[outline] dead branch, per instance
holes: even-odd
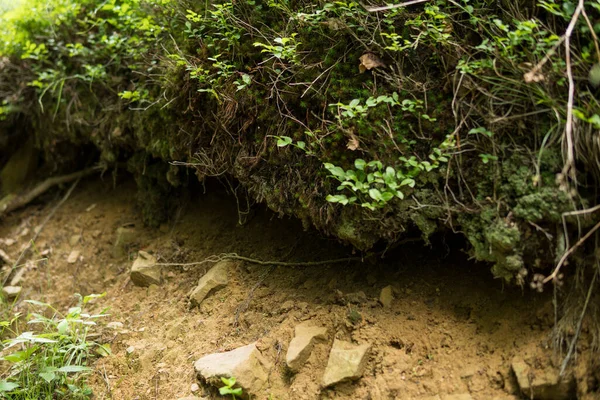
[[[17,209],[25,206],[38,197],[54,186],[75,181],[92,174],[100,170],[100,167],[93,167],[81,171],[61,176],[49,178],[42,182],[26,193],[16,196],[11,194],[7,196],[8,200],[6,203],[0,206],[0,217],[1,217]],[[1,205],[4,201],[0,201]]]

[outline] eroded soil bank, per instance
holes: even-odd
[[[108,293],[96,306],[111,308],[98,340],[111,344],[112,354],[99,360],[90,379],[97,399],[176,399],[188,396],[217,398],[215,392],[197,381],[192,363],[204,355],[230,350],[257,341],[257,347],[274,366],[269,373],[269,385],[258,398],[287,399],[405,399],[438,398],[515,399],[523,398],[511,367],[516,356],[530,365],[532,377],[553,372],[562,359],[551,349],[553,310],[551,293],[534,294],[527,290],[503,287],[502,281],[493,279],[488,267],[474,264],[439,238],[430,248],[418,243],[407,244],[379,259],[312,267],[270,267],[241,262],[231,274],[228,286],[208,297],[199,308],[191,308],[186,296],[210,266],[165,268],[163,285],[139,288],[129,280],[129,269],[139,249],[153,254],[160,262],[196,262],[215,254],[232,253],[263,260],[312,261],[352,256],[351,250],[303,229],[298,222],[281,218],[259,208],[252,211],[244,225],[239,226],[236,199],[211,186],[206,193],[191,194],[169,223],[157,229],[145,228],[135,207],[135,184],[131,181],[118,182],[93,180],[81,183],[45,227],[35,244],[37,255],[28,263],[21,283],[23,291],[14,311],[28,311],[23,299],[45,300],[65,309],[73,303],[73,294]],[[320,384],[333,338],[372,346],[363,378],[322,391]],[[0,247],[14,259],[56,203],[50,196],[48,203],[33,205],[6,218],[0,226]],[[296,325],[306,321],[328,328],[327,340],[316,345],[306,364],[294,375],[285,369],[285,354]],[[591,355],[585,344],[580,345],[574,374],[579,398],[597,398],[597,373],[587,367]],[[382,289],[390,284],[393,290],[392,304],[384,308],[378,301]],[[119,227],[134,232],[120,245],[116,243]],[[201,384],[198,392],[190,392],[194,383]],[[68,260],[75,250],[80,258]]]

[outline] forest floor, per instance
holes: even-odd
[[[135,205],[135,184],[127,179],[114,185],[111,179],[82,181],[41,232],[35,244],[37,261],[28,263],[20,285],[24,288],[14,310],[28,310],[22,299],[44,300],[63,310],[74,304],[74,294],[108,293],[96,303],[98,308],[108,307],[110,316],[102,323],[100,340],[111,344],[112,354],[98,359],[89,380],[97,399],[175,399],[191,396],[215,398],[215,392],[198,382],[192,365],[199,357],[256,342],[259,350],[273,365],[264,398],[281,399],[446,399],[521,399],[511,364],[517,356],[537,371],[554,370],[560,359],[551,348],[553,310],[551,293],[534,294],[528,289],[510,288],[493,279],[488,266],[470,262],[467,257],[438,239],[431,248],[419,243],[405,244],[382,258],[312,267],[273,267],[241,262],[231,272],[228,286],[208,297],[199,308],[190,306],[187,295],[210,266],[165,268],[163,285],[146,288],[134,286],[128,274],[139,249],[153,254],[161,262],[194,262],[222,253],[233,253],[258,259],[294,262],[334,259],[351,255],[351,250],[312,231],[305,231],[297,220],[282,219],[257,205],[245,224],[239,225],[236,200],[215,186],[203,193],[192,194],[170,222],[157,229],[145,228]],[[322,389],[320,384],[333,338],[372,346],[364,373],[360,380]],[[0,248],[15,258],[60,197],[50,198],[9,215],[0,225]],[[306,321],[328,328],[327,340],[316,345],[306,364],[294,375],[285,369],[285,353],[297,325]],[[378,301],[382,288],[392,285],[394,300],[385,308]],[[583,367],[574,372],[582,399],[588,373]],[[116,244],[118,228],[127,234]],[[586,357],[579,357],[580,364],[585,365]]]

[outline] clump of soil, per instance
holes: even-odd
[[[186,296],[211,264],[195,267],[168,267],[162,286],[135,287],[129,279],[129,268],[138,250],[149,252],[165,263],[197,262],[215,254],[232,253],[263,260],[302,261],[333,259],[349,256],[350,250],[311,232],[305,232],[297,221],[281,219],[262,209],[255,209],[244,226],[239,226],[236,201],[210,186],[207,195],[191,195],[172,220],[158,229],[145,228],[135,207],[135,185],[129,181],[116,185],[99,182],[83,182],[45,227],[34,247],[48,259],[33,263],[23,276],[21,299],[40,299],[66,309],[73,302],[72,294],[109,293],[97,305],[110,307],[110,316],[102,330],[101,340],[111,344],[112,354],[97,361],[91,381],[97,399],[175,399],[191,395],[196,379],[192,363],[203,355],[230,350],[258,340],[258,349],[273,362],[267,394],[276,399],[366,399],[417,398],[449,394],[470,394],[474,399],[517,398],[519,391],[510,366],[515,355],[528,360],[553,360],[549,342],[553,320],[551,296],[503,287],[502,282],[492,279],[488,267],[472,263],[439,242],[431,247],[410,244],[382,257],[358,262],[309,267],[273,267],[241,262],[230,274],[229,286],[209,296],[199,308],[191,308]],[[362,379],[321,391],[320,384],[333,338],[372,344],[370,356]],[[17,240],[3,243],[2,249],[15,258],[52,205],[34,205],[8,217],[0,227],[0,238]],[[285,353],[296,326],[306,320],[329,329],[328,341],[316,345],[306,364],[294,375],[285,366]],[[595,387],[590,372],[584,369],[576,373],[582,398]],[[392,286],[393,300],[385,309],[378,300],[383,287]],[[194,395],[213,396],[214,392],[202,386]],[[79,258],[73,263],[73,251],[79,252]],[[581,364],[587,360],[585,354],[578,359]]]

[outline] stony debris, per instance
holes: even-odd
[[[9,299],[13,299],[17,297],[21,292],[22,291],[22,287],[18,286],[6,286],[2,288],[2,292],[5,297]]]
[[[121,329],[124,327],[124,326],[122,322],[116,321],[112,321],[107,324],[106,327],[110,329],[116,329],[114,330]]]
[[[268,372],[271,367],[270,363],[263,357],[256,347],[256,342],[233,350],[222,353],[216,353],[205,356],[196,361],[194,365],[195,370],[199,378],[208,383],[217,386],[222,386],[221,377],[229,378],[236,377],[236,385],[242,388],[245,395],[258,395],[261,391],[266,386],[268,378]]]
[[[523,395],[536,400],[567,400],[575,397],[575,383],[571,374],[560,379],[558,371],[554,369],[537,370],[533,371],[523,359],[517,356],[512,361],[512,369],[517,379],[517,381]]]
[[[69,243],[71,247],[73,247],[78,244],[82,237],[82,235],[80,234],[75,234],[77,235],[72,235],[69,239]]]
[[[138,256],[132,266],[130,276],[132,282],[138,286],[147,287],[153,284],[158,285],[161,281],[161,267],[155,265],[157,261],[155,257],[144,251],[139,251]]]
[[[0,250],[0,260],[4,262],[6,264],[10,265],[14,264],[14,260],[5,252],[1,249]]]
[[[130,227],[119,227],[116,231],[116,237],[113,249],[113,255],[116,257],[124,256],[127,255],[127,250],[130,245],[136,240],[138,234],[134,228]]]
[[[194,306],[199,306],[210,293],[225,287],[228,283],[228,272],[229,268],[233,268],[236,264],[234,261],[226,260],[218,263],[209,270],[200,280],[196,288],[192,290],[189,295],[191,302]]]
[[[193,383],[190,388],[190,391],[193,393],[195,393],[199,391],[200,389],[199,385],[197,383]]]
[[[310,356],[315,343],[319,340],[325,340],[327,333],[327,329],[323,327],[310,326],[306,324],[296,326],[295,330],[295,334],[288,347],[286,358],[287,366],[293,371],[298,371]]]
[[[392,286],[388,285],[381,290],[379,298],[379,302],[383,305],[384,308],[388,308],[390,307],[393,300],[393,290]]]
[[[344,341],[335,339],[333,344],[322,382],[323,387],[328,387],[344,381],[359,379],[362,375],[366,366],[367,358],[370,348],[370,344],[357,345]]]
[[[186,397],[176,399],[179,400],[208,400],[208,398],[204,397],[192,396],[188,396]]]
[[[461,394],[451,394],[443,395],[441,396],[441,400],[473,400],[472,396],[468,393],[465,393]]]
[[[76,263],[78,260],[80,256],[80,251],[78,250],[72,250],[67,259],[67,263],[72,264]]]

